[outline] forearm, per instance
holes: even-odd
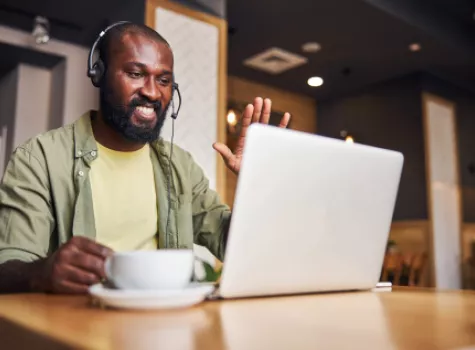
[[[18,260],[10,260],[0,265],[0,293],[16,293],[39,292],[44,292],[43,279],[43,273],[46,260],[44,258],[33,262],[25,262]]]

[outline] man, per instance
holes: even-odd
[[[204,245],[219,258],[223,258],[230,215],[229,208],[221,203],[216,193],[209,188],[207,179],[188,153],[174,146],[171,165],[169,161],[170,144],[158,138],[173,96],[173,54],[167,42],[157,33],[144,25],[123,24],[108,31],[100,44],[100,58],[104,64],[104,74],[100,82],[100,111],[87,113],[71,125],[39,135],[16,149],[10,160],[0,187],[0,292],[27,292],[86,293],[87,287],[104,279],[104,261],[113,251],[163,248],[168,241],[168,248],[190,249],[194,243]],[[234,154],[224,145],[216,142],[213,146],[234,173],[239,173],[247,127],[252,122],[268,123],[272,102],[258,98],[244,111],[242,133]],[[280,126],[287,127],[290,115],[285,113]]]

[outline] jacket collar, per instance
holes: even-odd
[[[88,111],[81,116],[73,125],[74,135],[74,140],[75,158],[81,158],[90,155],[91,152],[97,152],[97,144],[93,134],[91,120],[95,112],[96,111]],[[151,148],[155,150],[160,159],[168,159],[169,149],[169,143],[160,138],[150,143]]]

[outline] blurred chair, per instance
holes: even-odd
[[[427,260],[427,253],[410,253],[406,254],[398,253],[387,253],[384,260],[381,281],[387,281],[397,286],[416,286],[420,285],[421,280]]]
[[[385,282],[390,282],[394,285],[399,285],[402,267],[402,258],[401,254],[397,253],[387,253],[385,256],[383,266],[381,280]]]
[[[427,254],[425,253],[418,253],[413,255],[409,271],[409,278],[408,285],[411,286],[417,286],[420,284],[421,278],[423,274],[427,259]]]

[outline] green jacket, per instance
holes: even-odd
[[[90,169],[90,165],[97,157],[97,148],[91,126],[90,113],[86,113],[74,123],[35,137],[15,150],[7,166],[0,188],[0,263],[13,259],[31,261],[50,255],[73,236],[86,236],[94,239],[96,234],[91,188],[88,174]],[[200,168],[193,160],[191,155],[174,145],[172,162],[171,207],[168,235],[168,248],[182,248],[191,249],[194,243],[206,246],[218,259],[223,259],[225,242],[231,214],[229,208],[221,203],[216,192],[209,188],[207,179]],[[151,144],[151,157],[155,172],[155,184],[157,192],[158,224],[158,240],[160,249],[165,246],[165,237],[168,209],[167,184],[170,144],[160,139]]]

